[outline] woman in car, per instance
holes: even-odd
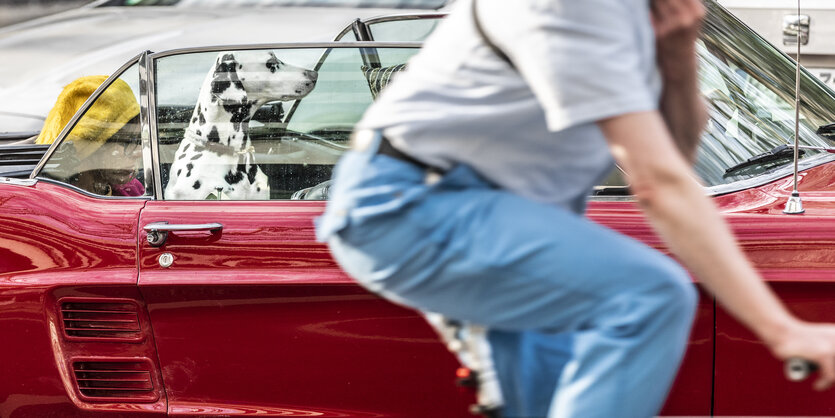
[[[72,147],[73,158],[77,160],[66,181],[82,189],[98,195],[113,196],[140,196],[145,194],[144,185],[136,177],[141,166],[142,153],[139,132],[139,105],[131,88],[124,81],[116,79],[102,94],[79,121],[69,134],[67,142],[62,147]],[[64,88],[48,115],[43,128],[35,143],[40,144],[51,144],[91,94],[106,80],[107,76],[85,76],[75,80]],[[65,154],[70,155],[69,149],[61,149]]]

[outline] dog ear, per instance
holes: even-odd
[[[243,84],[238,76],[237,71],[239,65],[232,52],[221,52],[218,57],[215,64],[211,86],[211,90],[213,101],[219,100],[224,103],[247,103],[247,96]]]

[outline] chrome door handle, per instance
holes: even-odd
[[[176,231],[208,231],[212,233],[216,233],[222,230],[223,225],[219,223],[191,224],[170,224],[167,222],[156,222],[145,225],[143,228],[147,233],[147,240],[150,245],[154,247],[158,247],[163,245],[166,242],[169,232]]]

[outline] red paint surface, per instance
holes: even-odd
[[[173,233],[160,249],[141,243],[139,285],[150,310],[172,415],[205,414],[239,415],[269,413],[285,416],[468,416],[467,407],[473,400],[472,394],[454,388],[456,362],[419,315],[379,299],[350,281],[335,265],[326,248],[314,240],[312,219],[324,209],[322,202],[215,202],[211,205],[186,202],[150,202],[142,214],[140,224],[164,221],[174,224],[220,222],[224,228],[218,235],[205,232]],[[172,253],[175,260],[170,268],[162,268],[157,261],[162,252]]]
[[[0,379],[0,417],[89,416],[183,415],[383,416],[464,416],[473,395],[454,388],[456,362],[416,313],[387,303],[357,287],[337,269],[324,246],[313,241],[312,219],[322,211],[322,202],[259,202],[163,203],[138,201],[98,200],[43,181],[32,187],[0,185],[0,335],[7,336],[0,347],[0,375],[13,377]],[[804,319],[835,321],[832,305],[835,273],[835,163],[804,172],[800,185],[807,214],[789,217],[781,212],[791,187],[788,178],[753,189],[714,198],[752,261],[794,312]],[[834,415],[835,399],[831,392],[813,393],[808,382],[791,384],[782,377],[782,367],[753,336],[719,308],[715,318],[712,298],[702,295],[688,353],[663,412],[670,415],[739,415]],[[75,358],[150,358],[159,370],[161,398],[153,403],[92,403],[80,401],[61,367]],[[136,301],[146,314],[143,329],[147,336],[137,343],[83,342],[67,340],[61,333],[56,300],[62,297],[127,298]],[[590,218],[663,250],[661,243],[633,202],[591,202]],[[140,227],[156,220],[177,223],[221,222],[225,227],[219,235],[206,232],[174,233],[163,248],[150,248]],[[168,251],[176,258],[172,268],[160,268],[157,256]]]

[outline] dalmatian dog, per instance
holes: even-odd
[[[170,170],[170,178],[164,190],[165,199],[188,200],[219,199],[242,200],[269,200],[270,194],[267,176],[253,160],[254,151],[248,132],[250,119],[259,108],[268,102],[296,100],[305,97],[314,88],[317,78],[317,72],[283,63],[271,51],[238,51],[220,53],[202,85],[195,108]]]

